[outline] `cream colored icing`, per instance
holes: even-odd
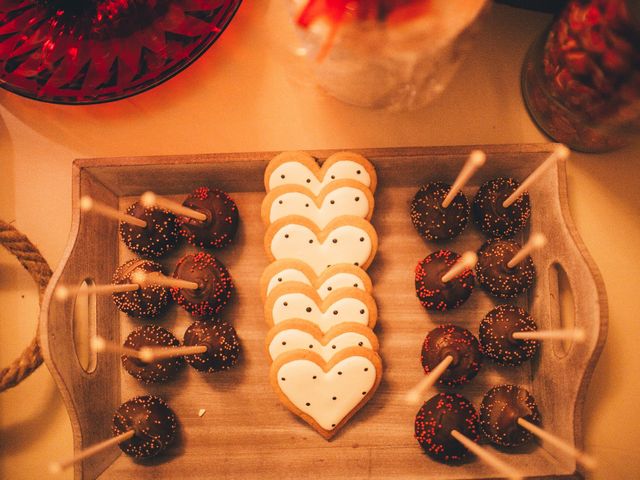
[[[341,179],[350,179],[355,180],[368,187],[371,185],[371,178],[368,172],[363,166],[356,162],[349,160],[341,160],[336,162],[325,171],[325,175],[322,181],[318,180],[315,175],[307,166],[302,163],[294,161],[286,162],[278,166],[271,174],[269,180],[269,186],[270,190],[282,185],[289,185],[293,184],[303,186],[307,188],[317,195],[322,189],[325,186],[334,180]]]
[[[311,334],[302,330],[294,329],[287,329],[280,332],[274,336],[269,346],[269,351],[272,361],[281,354],[292,350],[301,349],[312,351],[320,355],[325,361],[329,361],[331,357],[340,351],[346,348],[360,346],[366,348],[372,349],[372,346],[368,338],[363,334],[355,332],[345,332],[332,338],[328,344],[324,345]]]
[[[325,373],[320,366],[310,360],[300,359],[294,360],[283,365],[278,369],[277,380],[281,391],[297,408],[314,419],[324,430],[332,430],[358,405],[375,384],[377,372],[373,363],[365,357],[359,356],[350,356],[336,364],[329,372]]]
[[[290,282],[298,282],[303,283],[307,285],[312,286],[311,282],[305,274],[301,271],[297,269],[293,268],[288,268],[279,272],[278,272],[270,279],[268,284],[266,293],[269,294],[273,288],[283,283]]]
[[[300,319],[307,320],[317,325],[324,334],[332,327],[343,322],[352,322],[367,325],[369,324],[369,309],[365,303],[358,299],[348,297],[342,298],[331,304],[327,310],[322,312],[317,304],[313,300],[303,293],[288,293],[279,297],[273,305],[272,312],[273,324],[275,325],[290,319]]]
[[[286,224],[276,232],[271,241],[271,253],[276,259],[291,258],[300,260],[308,264],[318,274],[331,265],[342,263],[348,263],[360,266],[366,263],[372,252],[372,242],[367,231],[352,225],[343,225],[334,229],[321,244],[313,231],[307,227],[299,224]]]
[[[354,274],[341,272],[333,275],[322,283],[317,293],[323,299],[331,293],[339,288],[354,287],[364,291],[364,283],[361,278]],[[270,280],[267,287],[267,296],[271,290],[280,284],[291,281],[303,283],[312,286],[311,282],[304,273],[299,270],[292,268],[288,268],[274,275]]]
[[[291,215],[298,215],[310,219],[320,228],[324,228],[331,220],[343,215],[351,215],[366,218],[370,209],[368,198],[359,189],[352,187],[341,187],[328,193],[325,197],[320,207],[306,194],[299,192],[286,192],[275,198],[270,207],[270,222],[274,222],[279,219]]]

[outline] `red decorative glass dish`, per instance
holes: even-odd
[[[88,104],[118,100],[152,88],[183,70],[212,45],[225,29],[239,7],[241,0],[0,0],[0,86],[17,94],[42,101],[65,104]]]

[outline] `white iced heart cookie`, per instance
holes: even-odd
[[[308,264],[317,275],[330,266],[342,263],[349,263],[360,267],[366,270],[371,263],[375,255],[378,242],[376,232],[369,222],[359,217],[343,216],[329,222],[324,229],[319,229],[311,220],[298,216],[289,216],[276,221],[269,226],[265,235],[265,249],[271,261],[286,258],[301,260]]]
[[[325,333],[336,325],[347,322],[357,323],[373,329],[377,320],[377,306],[372,296],[368,293],[353,287],[345,288],[336,291],[322,299],[312,287],[301,283],[291,282],[277,287],[267,296],[264,307],[265,313],[265,320],[270,327],[292,319],[306,320],[312,323]]]
[[[379,347],[377,338],[371,329],[366,326],[355,323],[342,323],[333,327],[325,334],[315,325],[307,321],[294,319],[282,322],[271,328],[267,336],[266,343],[270,359],[274,360],[279,356],[284,353],[299,349],[313,351],[322,357],[324,361],[328,361],[337,353],[347,348],[354,347],[362,347],[377,351]]]
[[[260,281],[261,296],[263,301],[275,286],[289,282],[300,282],[313,287],[321,298],[323,299],[332,292],[341,288],[350,287],[358,288],[367,292],[372,293],[372,284],[371,280],[365,271],[355,265],[347,264],[334,265],[324,270],[319,276],[303,261],[290,259],[282,259],[271,263],[264,271]]]
[[[332,220],[343,215],[351,215],[369,220],[373,212],[374,204],[374,198],[368,188],[359,183],[352,180],[338,180],[326,185],[317,196],[304,186],[280,186],[270,191],[263,201],[261,214],[263,222],[267,225],[281,218],[293,215],[297,215],[307,218],[316,224],[319,228],[323,228]]]
[[[341,351],[327,363],[320,356],[312,352],[298,350],[280,355],[273,363],[270,371],[272,385],[287,408],[307,422],[327,439],[331,438],[371,397],[379,385],[382,373],[382,364],[379,355],[371,350],[359,347],[352,347]]]
[[[334,180],[347,179],[357,181],[374,192],[377,184],[377,178],[374,167],[367,159],[358,154],[351,152],[338,152],[327,158],[320,167],[313,157],[304,152],[283,152],[272,159],[265,170],[264,182],[266,192],[283,185],[297,185],[306,187],[316,195],[327,185]]]

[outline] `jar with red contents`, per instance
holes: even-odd
[[[522,86],[525,102],[533,119],[544,132],[557,141],[564,143],[573,149],[586,152],[600,152],[609,151],[629,143],[633,135],[640,131],[640,0],[572,0],[550,28],[531,47],[525,60],[522,73]]]

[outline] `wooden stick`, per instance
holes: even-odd
[[[140,288],[139,284],[132,283],[130,284],[115,284],[93,285],[79,286],[75,287],[64,285],[59,285],[55,291],[55,295],[58,300],[65,300],[73,295],[77,295],[81,293],[86,294],[95,294],[99,295],[103,294],[118,293],[134,291]]]
[[[99,352],[110,352],[130,356],[144,360],[140,351],[119,345],[109,341],[100,336],[96,336],[91,339],[91,347],[94,351]]]
[[[139,284],[143,287],[149,285],[158,285],[190,290],[195,290],[199,288],[198,283],[181,279],[165,276],[158,272],[154,272],[147,274],[139,270],[132,273],[131,278],[134,282]]]
[[[554,446],[560,450],[574,458],[585,467],[591,470],[596,468],[597,462],[595,458],[579,450],[565,441],[533,424],[522,418],[517,418],[518,425],[532,433],[532,434]]]
[[[52,462],[49,466],[49,470],[53,475],[61,472],[67,468],[112,446],[117,445],[133,437],[136,432],[133,430],[129,430],[112,438],[105,440],[90,447],[80,452],[76,455],[66,460],[58,462]]]
[[[544,247],[547,243],[547,239],[545,235],[541,233],[536,233],[531,235],[529,239],[517,253],[511,258],[507,264],[508,268],[513,268],[528,257],[530,253],[534,251]]]
[[[566,159],[569,157],[570,151],[565,145],[559,145],[551,155],[531,173],[509,197],[502,204],[504,208],[508,208],[512,204],[529,188],[529,186],[539,179],[542,174],[549,168],[556,164],[558,159]]]
[[[80,209],[83,211],[93,211],[103,216],[117,220],[143,228],[146,228],[147,222],[131,215],[127,214],[100,202],[98,202],[89,196],[83,196],[80,200]]]
[[[442,202],[442,207],[447,208],[453,200],[457,194],[464,186],[477,170],[485,163],[486,159],[485,153],[479,150],[473,150],[457,177],[447,195]]]
[[[464,435],[457,430],[453,429],[451,434],[457,441],[461,443],[481,460],[509,479],[515,480],[519,480],[523,478],[521,474],[515,469],[501,460],[488,450],[480,446]]]
[[[206,353],[209,348],[205,345],[195,345],[193,346],[167,347],[159,347],[155,348],[149,347],[144,347],[140,349],[140,359],[146,362],[168,358]]]
[[[184,206],[171,200],[161,197],[150,191],[146,191],[140,198],[142,205],[148,208],[156,206],[170,211],[176,214],[188,217],[202,222],[207,220],[207,216],[202,213]]]
[[[450,281],[459,275],[466,270],[474,268],[478,260],[476,253],[472,251],[468,251],[463,253],[454,265],[450,269],[450,270],[441,277],[441,282],[446,283]]]
[[[586,338],[586,332],[582,329],[556,329],[554,330],[545,330],[529,331],[515,332],[511,335],[513,339],[527,339],[538,340],[561,339],[572,340],[578,342],[583,342]]]
[[[405,395],[405,400],[408,405],[418,405],[423,399],[426,391],[428,391],[437,381],[449,366],[454,359],[454,356],[448,355],[430,372],[415,386]]]

